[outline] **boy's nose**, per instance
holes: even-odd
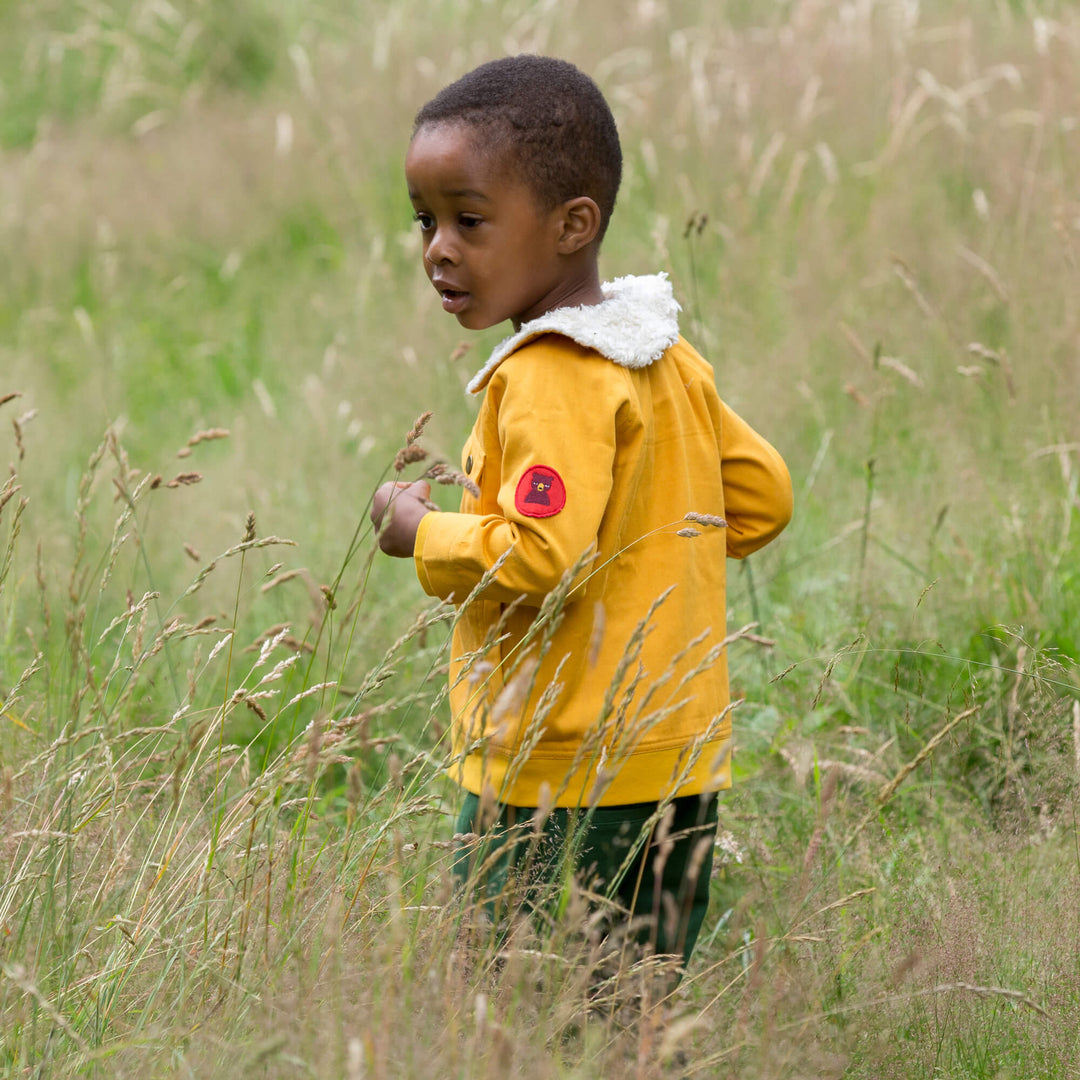
[[[445,230],[437,229],[427,246],[426,257],[430,263],[435,264],[453,263],[455,259],[455,250]]]

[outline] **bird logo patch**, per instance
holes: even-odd
[[[515,495],[515,506],[518,512],[528,517],[543,518],[554,516],[564,508],[566,501],[566,490],[563,482],[557,471],[545,465],[534,465],[527,469],[522,475],[517,485]]]

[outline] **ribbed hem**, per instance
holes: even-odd
[[[516,773],[510,786],[506,783],[512,759],[497,753],[473,754],[449,770],[453,779],[474,794],[480,795],[486,785],[491,787],[500,803],[530,807],[539,805],[541,787],[546,785],[557,807],[621,805],[684,796],[725,789],[731,786],[731,738],[721,738],[704,746],[693,768],[675,790],[675,781],[685,773],[685,747],[635,752],[625,761],[596,799],[597,773],[595,764],[582,765],[566,782],[565,769],[571,762],[534,755],[518,767],[514,761]]]

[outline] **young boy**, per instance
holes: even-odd
[[[424,267],[446,310],[471,330],[511,321],[514,333],[499,345],[468,387],[482,403],[460,461],[470,483],[458,513],[430,512],[426,483],[380,487],[372,511],[384,553],[412,558],[425,592],[463,605],[452,636],[453,775],[467,791],[458,831],[503,836],[517,824],[558,837],[578,831],[574,856],[644,927],[639,938],[657,952],[690,955],[706,909],[718,790],[730,786],[730,708],[725,648],[725,556],[742,558],[772,540],[790,519],[792,496],[789,475],[777,452],[719,399],[710,367],[679,334],[676,301],[664,274],[600,283],[597,258],[621,179],[621,151],[613,116],[596,85],[571,64],[542,56],[516,56],[482,65],[442,91],[418,112],[404,167],[421,235]],[[646,840],[628,862],[643,827]]]

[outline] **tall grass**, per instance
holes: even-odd
[[[1080,908],[1077,510],[1080,385],[1080,204],[1076,200],[1080,25],[1067,5],[747,4],[388,4],[365,19],[337,0],[291,5],[21,4],[0,10],[0,415],[10,468],[0,481],[0,1063],[4,1076],[841,1076],[1071,1076],[1080,1055]],[[607,966],[582,884],[565,886],[562,920],[494,927],[449,885],[457,791],[444,775],[447,610],[421,602],[410,568],[377,559],[364,508],[417,411],[435,410],[422,440],[432,460],[454,461],[471,416],[461,388],[496,333],[464,348],[421,276],[398,168],[415,107],[471,63],[519,47],[559,52],[594,72],[618,111],[628,175],[604,256],[606,274],[669,269],[683,301],[685,328],[715,365],[722,395],[780,446],[796,477],[797,519],[778,544],[731,574],[731,625],[759,624],[732,646],[736,787],[723,800],[712,913],[690,970],[674,992],[649,962]]]

